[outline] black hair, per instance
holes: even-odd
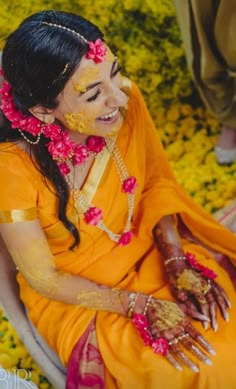
[[[94,41],[99,38],[104,40],[104,36],[97,26],[80,16],[70,13],[58,11],[43,11],[32,15],[26,19],[22,23],[8,38],[3,50],[2,61],[4,76],[10,85],[16,107],[24,114],[30,115],[29,109],[37,105],[43,106],[50,109],[56,108],[59,103],[57,98],[76,69],[82,58],[88,52],[88,44],[77,35],[67,29],[80,33],[88,41]],[[69,198],[69,191],[67,183],[61,174],[57,165],[48,152],[46,145],[48,140],[42,135],[40,142],[34,145],[30,143],[30,155],[43,176],[52,182],[59,200],[58,216],[64,225],[74,235],[74,243],[71,248],[79,243],[79,234],[75,226],[66,216],[66,209]],[[10,128],[8,122],[1,132],[0,141],[14,140],[21,139],[19,132]],[[56,24],[56,27],[49,24]]]

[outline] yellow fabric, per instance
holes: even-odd
[[[236,29],[236,2],[232,0],[174,0],[185,49],[188,64],[200,93],[203,100],[207,106],[215,116],[229,126],[236,127],[235,83],[236,67],[236,43],[235,39]]]
[[[86,225],[81,218],[79,225],[81,245],[72,252],[67,249],[73,240],[68,232],[57,219],[56,214],[57,200],[48,187],[42,184],[42,179],[25,153],[16,146],[7,146],[11,153],[0,153],[0,180],[4,179],[5,192],[0,194],[0,209],[24,209],[26,201],[29,207],[37,205],[40,222],[46,235],[58,269],[85,277],[100,284],[152,293],[159,298],[172,299],[168,284],[157,250],[153,248],[152,227],[163,215],[180,213],[184,221],[196,237],[209,246],[226,254],[236,263],[236,238],[230,231],[220,225],[186,195],[176,182],[171,171],[157,133],[148,113],[141,95],[137,87],[133,84],[130,98],[128,112],[116,141],[130,175],[137,177],[138,183],[133,221],[134,237],[130,245],[124,247],[118,246],[96,227]],[[198,259],[217,272],[219,284],[223,284],[231,299],[233,307],[230,313],[231,319],[229,323],[225,323],[218,314],[219,329],[216,334],[210,329],[205,332],[207,340],[212,343],[218,354],[213,359],[213,366],[209,367],[198,361],[200,373],[196,374],[186,368],[181,372],[177,371],[162,357],[154,354],[150,348],[145,347],[131,322],[125,317],[101,311],[97,313],[96,327],[99,346],[106,368],[107,389],[136,389],[177,388],[219,389],[236,387],[236,374],[231,372],[235,357],[236,337],[235,328],[236,314],[235,310],[236,302],[235,292],[227,275],[218,265],[207,250],[196,246],[183,240],[184,248],[197,254]],[[30,318],[47,341],[59,354],[62,361],[66,365],[73,347],[85,330],[96,312],[75,306],[53,301],[39,295],[30,288],[20,274],[18,280],[20,284],[21,296],[29,312]],[[98,207],[103,209],[105,223],[112,231],[119,232],[123,230],[127,214],[127,196],[121,192],[120,182],[113,161],[109,159],[92,201]],[[9,198],[7,187],[11,189],[11,177],[15,172],[15,201]],[[74,222],[78,224],[77,215],[71,205],[68,209],[68,214]],[[17,172],[9,170],[10,161],[17,168]],[[199,323],[193,324],[203,332]],[[95,164],[89,175],[94,175]],[[25,180],[23,187],[21,183],[22,176]]]
[[[32,208],[23,210],[17,210],[19,209],[7,211],[0,211],[0,223],[12,223],[24,221],[28,221],[37,219],[37,208],[35,207]]]

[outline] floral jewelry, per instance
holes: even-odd
[[[134,210],[134,193],[137,187],[137,181],[135,177],[129,176],[125,166],[118,149],[116,145],[114,145],[114,140],[106,139],[105,141],[107,148],[111,155],[113,159],[116,166],[117,170],[122,186],[122,192],[126,193],[128,197],[128,211],[126,223],[123,232],[119,234],[112,231],[104,224],[103,219],[103,214],[102,210],[89,203],[87,199],[80,190],[79,188],[74,188],[69,176],[66,176],[65,178],[70,188],[71,188],[75,203],[78,207],[78,210],[84,212],[84,221],[88,224],[95,226],[106,233],[112,241],[116,242],[122,246],[129,244],[132,238],[131,226],[131,222]]]
[[[2,103],[1,108],[7,119],[11,122],[12,128],[18,129],[24,138],[24,139],[33,144],[37,144],[40,135],[43,134],[49,141],[46,146],[54,161],[56,161],[63,176],[70,173],[70,169],[66,161],[71,161],[73,166],[86,164],[90,152],[97,154],[102,150],[105,145],[104,138],[95,136],[88,138],[87,144],[76,144],[70,137],[68,131],[63,131],[59,125],[55,124],[44,124],[38,119],[32,116],[25,115],[17,109],[14,103],[10,84],[4,81],[0,91],[2,98]],[[29,141],[22,133],[23,131],[37,137],[36,141],[34,142]]]
[[[132,321],[139,333],[144,342],[145,346],[151,346],[153,350],[153,352],[159,354],[163,356],[167,355],[169,349],[169,345],[166,339],[162,337],[159,338],[154,340],[148,328],[149,326],[146,316],[141,314],[134,314],[132,320]]]
[[[96,226],[106,233],[114,241],[122,245],[126,245],[130,243],[132,237],[131,224],[134,208],[134,193],[137,186],[137,181],[135,177],[129,176],[118,149],[110,139],[105,140],[103,137],[95,136],[88,137],[86,144],[76,144],[70,137],[68,131],[63,131],[59,125],[55,124],[44,124],[39,120],[32,116],[25,115],[18,110],[14,103],[10,84],[5,81],[0,91],[2,98],[2,103],[1,108],[7,118],[12,124],[12,128],[19,129],[22,135],[22,131],[27,132],[37,137],[35,142],[29,141],[25,135],[24,138],[25,140],[33,144],[38,144],[41,133],[50,140],[47,144],[48,151],[56,162],[59,168],[61,173],[66,179],[73,192],[74,198],[78,200],[79,206],[84,214],[84,219],[87,224]],[[126,224],[123,233],[119,234],[114,233],[106,227],[102,220],[103,216],[101,210],[88,203],[85,196],[78,190],[74,188],[68,176],[70,172],[69,161],[75,167],[79,165],[84,166],[91,152],[95,155],[99,154],[106,145],[114,161],[117,169],[122,186],[122,191],[128,195],[128,212]]]
[[[42,24],[54,27],[68,31],[73,34],[77,36],[84,42],[89,45],[89,50],[86,55],[86,58],[94,60],[95,63],[98,63],[103,62],[107,52],[107,48],[104,42],[99,38],[94,42],[90,41],[89,41],[82,35],[76,31],[61,25],[47,22],[41,22]]]
[[[215,279],[217,276],[217,274],[212,270],[200,264],[196,259],[195,255],[191,253],[187,252],[186,255],[186,259],[189,264],[192,268],[197,270],[204,276],[209,279]]]

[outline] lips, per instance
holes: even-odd
[[[100,116],[97,120],[102,121],[108,122],[112,122],[115,118],[116,119],[117,116],[119,112],[119,108],[116,109],[110,113],[105,115]]]

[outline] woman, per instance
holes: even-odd
[[[4,184],[0,195],[1,223],[0,231],[19,271],[18,278],[22,299],[28,310],[30,319],[68,368],[67,388],[155,388],[159,386],[185,388],[219,385],[231,386],[236,383],[230,368],[236,339],[233,321],[228,322],[230,305],[235,303],[235,292],[227,272],[215,262],[217,258],[235,281],[236,239],[232,233],[218,224],[190,199],[176,183],[157,134],[138,88],[128,80],[121,77],[117,59],[111,52],[98,28],[80,16],[61,12],[45,11],[28,17],[8,39],[3,52],[3,73],[6,81],[2,89],[2,109],[10,124],[1,130],[0,177]],[[206,331],[206,340],[202,335],[201,321]],[[213,367],[210,356],[215,354]],[[174,296],[179,300],[179,306],[174,301]],[[197,319],[196,323],[191,323],[190,318]]]
[[[174,0],[178,18],[186,53],[186,57],[195,82],[202,98],[207,107],[212,113],[222,124],[221,133],[215,151],[217,159],[220,164],[227,164],[236,161],[236,126],[235,103],[236,45],[235,47],[236,5],[235,0],[181,0],[183,1]]]

